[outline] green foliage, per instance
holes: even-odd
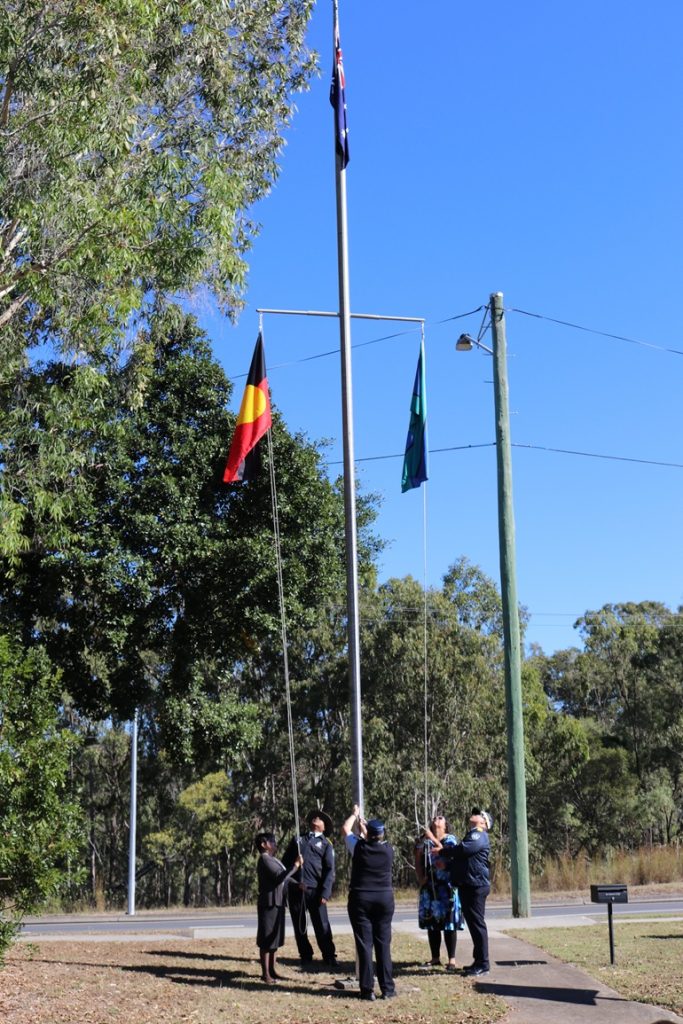
[[[500,638],[493,625],[501,610],[494,584],[463,558],[448,570],[442,591],[430,590],[427,595],[427,639],[425,652],[424,629],[424,592],[412,578],[388,580],[363,607],[363,708],[367,804],[389,820],[396,840],[400,836],[407,863],[412,861],[412,841],[423,821],[439,808],[449,817],[456,832],[462,832],[465,812],[474,802],[496,807],[497,817],[505,803],[505,719]],[[427,745],[427,778],[425,784],[425,720]],[[428,682],[425,690],[425,656]],[[486,621],[492,629],[481,627]],[[428,805],[425,809],[425,785]]]
[[[268,191],[276,175],[283,128],[292,114],[291,94],[305,87],[314,63],[303,42],[312,0],[167,0],[110,0],[96,5],[88,0],[12,0],[4,5],[0,37],[0,319],[4,359],[18,360],[28,340],[40,340],[45,333],[78,350],[98,348],[119,334],[149,292],[170,293],[200,285],[208,286],[228,310],[238,305],[245,272],[244,256],[254,231],[246,212]]]
[[[680,741],[683,736],[683,616],[656,602],[612,604],[588,613],[578,622],[584,641],[584,650],[561,651],[538,662],[545,690],[565,715],[583,724],[591,738],[591,757],[576,782],[582,807],[582,827],[574,829],[574,840],[590,849],[636,845],[645,838],[667,842],[680,832],[683,821],[683,764]],[[597,801],[610,810],[609,818],[591,822]]]
[[[23,915],[34,910],[48,897],[56,894],[64,880],[70,856],[76,851],[80,828],[77,812],[68,795],[68,772],[74,743],[72,735],[59,727],[55,706],[59,698],[59,679],[44,653],[37,649],[26,653],[5,635],[0,635],[0,829],[0,881],[2,900],[0,915],[0,961]]]
[[[31,560],[42,549],[63,549],[69,546],[74,533],[74,522],[82,512],[89,488],[88,478],[97,463],[96,438],[103,428],[109,381],[103,372],[89,365],[50,364],[40,372],[25,370],[0,380],[0,451],[3,457],[0,472],[0,517],[3,527],[0,537],[0,553],[11,566],[17,566],[21,558]]]
[[[220,479],[234,420],[225,408],[230,386],[193,319],[176,308],[159,308],[149,330],[139,336],[128,360],[107,364],[107,387],[98,431],[88,434],[90,460],[63,545],[49,545],[44,515],[33,502],[25,525],[27,554],[8,570],[4,584],[4,613],[27,636],[40,638],[68,675],[75,706],[95,719],[113,713],[125,720],[138,705],[154,705],[180,758],[203,751],[222,764],[223,750],[239,751],[255,744],[255,704],[244,681],[251,671],[280,674],[280,632],[268,473],[246,487],[226,488]],[[289,436],[275,413],[274,453],[278,483],[288,617],[292,630],[306,631],[315,621],[320,603],[338,596],[343,585],[343,504],[338,490],[323,477],[320,453],[301,439]],[[25,373],[27,392],[39,394],[57,379],[68,393],[71,379],[59,364]],[[32,451],[37,459],[47,427],[39,422],[30,428],[39,436]]]
[[[230,853],[238,831],[234,816],[234,797],[229,779],[224,772],[215,772],[204,776],[181,792],[163,830],[148,834],[145,839],[144,849],[151,862],[162,868],[167,876],[166,886],[172,891],[178,886],[178,877],[182,879],[185,905],[190,902],[189,895],[194,874],[198,874],[202,883],[209,875],[213,876],[213,898],[219,904],[230,898],[229,877]]]

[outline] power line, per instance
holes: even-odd
[[[683,469],[683,464],[672,462],[581,451],[577,450],[563,449],[531,444],[512,442],[512,447],[539,451],[615,461],[619,461],[640,464]],[[429,455],[433,454],[489,447],[495,447],[496,441],[487,443],[463,445],[429,449]],[[356,458],[356,463],[404,458],[405,452],[393,454]],[[341,464],[341,460],[335,460],[327,463],[332,466]]]
[[[601,336],[660,351],[674,354],[683,355],[683,350],[665,347],[641,340],[591,328],[585,326],[536,313],[527,311],[512,307],[508,307],[505,311],[517,313],[534,318],[544,320],[585,332]]]
[[[433,449],[429,449],[429,454],[480,448],[495,446],[495,442],[489,442],[487,443],[463,445]],[[388,460],[405,457],[403,452],[399,454],[389,454],[359,458],[356,458],[355,462],[367,462]],[[342,460],[337,460],[327,463],[330,465],[340,465]]]
[[[663,461],[643,459],[613,455],[548,447],[537,445],[517,443],[512,442],[512,447],[531,449],[535,450],[593,458],[651,465],[673,468],[679,468],[683,469],[683,464]]]

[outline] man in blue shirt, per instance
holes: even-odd
[[[473,963],[464,969],[465,976],[479,977],[488,974],[490,969],[488,945],[488,934],[485,919],[485,902],[490,890],[489,853],[490,849],[488,832],[492,825],[492,816],[486,811],[474,807],[469,821],[470,829],[453,851],[453,884],[458,886],[463,914],[473,942]]]

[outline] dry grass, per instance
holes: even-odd
[[[434,1024],[487,1024],[498,1020],[506,1014],[505,1004],[493,996],[477,993],[466,979],[437,972],[425,975],[416,967],[425,957],[425,943],[418,938],[396,934],[392,946],[399,997],[387,1002],[363,1003],[356,993],[335,990],[334,979],[347,976],[323,971],[305,974],[298,968],[293,943],[288,939],[279,962],[284,978],[275,990],[266,990],[259,979],[260,969],[253,940],[163,941],[151,939],[134,943],[76,942],[44,942],[34,945],[19,944],[9,955],[6,967],[0,974],[0,1020],[5,1024],[206,1024],[377,1024]],[[340,936],[338,944],[342,966],[353,974],[352,937]]]
[[[615,851],[606,856],[565,856],[546,859],[541,871],[533,874],[531,882],[534,893],[556,893],[587,890],[591,884],[618,882],[634,886],[665,884],[683,885],[683,844],[674,843],[668,846],[647,846],[631,852]],[[493,891],[496,896],[505,897],[510,891],[510,876],[501,864],[495,867]]]
[[[576,965],[629,999],[662,1007],[683,1016],[683,922],[663,919],[655,922],[622,922],[617,920],[614,924],[615,952],[616,964],[610,965],[608,932],[607,925],[564,929],[541,929],[530,931],[509,931],[508,933],[540,947],[563,961]]]
[[[546,861],[542,875],[534,879],[534,888],[547,891],[562,889],[586,889],[592,884],[618,882],[635,886],[671,882],[683,881],[683,848],[673,845],[666,847],[647,847],[631,853],[615,853],[607,857],[597,857],[590,859],[585,857],[550,859]]]

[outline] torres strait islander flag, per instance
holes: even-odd
[[[272,422],[270,400],[266,371],[262,336],[259,334],[255,348],[237,421],[236,427],[223,477],[225,483],[249,481],[257,473],[259,463],[257,446],[264,435],[270,428]]]
[[[410,419],[405,451],[402,479],[402,492],[418,487],[428,479],[427,418],[424,346],[421,342],[416,374],[410,406]]]

